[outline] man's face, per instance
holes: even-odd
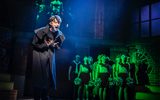
[[[56,18],[48,24],[52,25],[51,26],[53,31],[58,31],[58,30],[60,26],[60,24]]]
[[[76,61],[79,61],[80,59],[80,57],[76,57]]]

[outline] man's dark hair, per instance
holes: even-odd
[[[56,19],[60,24],[62,21],[62,20],[60,16],[58,15],[54,15],[49,18],[49,22],[51,22],[55,20]]]

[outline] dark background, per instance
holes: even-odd
[[[148,20],[149,27],[143,29],[143,24],[141,27],[141,21],[135,22],[133,16],[136,10],[138,14],[138,20],[142,19],[141,18],[141,10],[144,6],[153,4],[158,2],[160,0],[61,0],[63,3],[64,9],[62,17],[63,21],[61,28],[65,35],[66,39],[62,47],[62,50],[57,51],[56,57],[57,65],[57,80],[58,88],[56,93],[57,97],[61,98],[70,97],[71,94],[68,92],[70,89],[69,83],[67,79],[67,73],[69,65],[73,58],[75,54],[80,54],[83,59],[83,55],[91,55],[96,61],[97,54],[104,53],[109,56],[112,56],[115,48],[117,47],[124,48],[131,44],[137,43],[144,44],[149,49],[151,49],[151,54],[156,62],[159,62],[159,56],[158,58],[160,48],[159,46],[160,40],[159,42],[160,31],[158,30],[159,35],[153,36],[152,34],[151,19]],[[10,73],[13,77],[13,81],[19,80],[16,83],[15,88],[20,90],[22,94],[19,96],[31,96],[32,92],[30,80],[31,62],[32,59],[31,46],[30,44],[34,33],[33,32],[36,27],[36,16],[38,11],[35,5],[35,0],[3,0],[0,4],[0,48],[6,49],[7,53],[5,57],[7,58],[5,64],[1,64],[1,73]],[[95,35],[95,26],[97,22],[97,11],[96,6],[100,8],[98,11],[101,11],[101,6],[103,9],[102,15],[100,15],[104,17],[102,19],[103,25],[101,24],[104,30],[101,39],[97,39]],[[146,37],[143,37],[142,33],[146,33],[150,34]],[[51,0],[45,0],[47,5]],[[48,18],[44,18],[44,23],[46,23]],[[145,29],[149,29],[147,33]],[[5,61],[1,59],[1,63]],[[66,25],[70,25],[67,28]],[[20,86],[18,84],[22,82]],[[138,26],[133,29],[136,25]],[[126,52],[125,50],[121,52]],[[159,64],[156,65],[159,67]],[[160,25],[158,24],[154,26]],[[41,0],[38,1],[41,2]]]

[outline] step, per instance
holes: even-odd
[[[17,100],[17,90],[0,90],[0,100]]]
[[[152,86],[148,85],[147,88],[149,88],[149,90],[153,93],[159,93],[160,95],[160,86]]]
[[[23,97],[23,99],[19,98],[18,100],[35,100],[32,98],[28,99],[24,99]]]
[[[0,76],[0,81],[5,82],[10,82],[11,78],[11,75],[9,74],[1,73]]]
[[[14,82],[0,82],[0,90],[13,90],[14,88]]]
[[[137,92],[136,95],[136,100],[159,100],[160,98],[160,94],[149,93],[141,92]]]

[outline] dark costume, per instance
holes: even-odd
[[[118,73],[118,75],[120,78],[122,83],[121,84],[122,87],[125,87],[127,83],[126,84],[127,81],[126,80],[129,75],[129,65],[127,64],[121,64],[123,63],[120,64],[122,68],[123,67],[128,71],[125,73]],[[118,70],[120,70],[119,68]]]
[[[72,97],[73,100],[77,98],[78,96],[78,91],[79,85],[75,85],[74,81],[76,80],[74,79],[78,77],[78,74],[80,67],[81,62],[79,61],[80,62],[76,62],[76,60],[73,60],[71,64],[71,73],[70,71],[71,75],[70,74],[71,82],[71,86],[73,90],[70,91],[74,93],[72,93],[73,95],[73,99]]]
[[[59,30],[55,32],[51,32],[49,29],[49,28],[48,24],[46,27],[43,27],[39,29],[35,30],[35,34],[32,43],[33,50],[33,54],[32,77],[33,87],[35,88],[47,90],[52,88],[56,89],[56,75],[55,58],[55,49],[60,47],[59,46],[61,45],[65,38],[62,32]],[[47,45],[44,41],[44,40],[48,40],[46,39],[52,39],[54,44],[55,43],[58,42],[58,45],[56,46],[52,44],[48,46]]]
[[[138,77],[138,81],[139,85],[149,85],[149,78],[147,72],[148,65],[143,62],[141,63],[140,63],[138,67],[138,71],[137,75]]]
[[[82,80],[82,84],[81,82],[82,85],[87,84],[88,84],[88,83],[90,79],[90,74],[91,70],[90,65],[88,65],[82,64],[82,66],[88,69],[88,73],[82,72],[81,72],[80,77]]]
[[[74,80],[78,75],[78,74],[80,67],[81,62],[79,61],[80,62],[76,62],[74,59],[71,64],[71,68],[72,66],[71,71],[71,81],[75,81]]]
[[[109,69],[110,65],[108,64],[101,64],[101,67],[105,67],[107,70],[107,72],[103,73],[99,73],[98,77],[101,79],[101,86],[103,87],[107,87],[108,85],[109,71]]]

